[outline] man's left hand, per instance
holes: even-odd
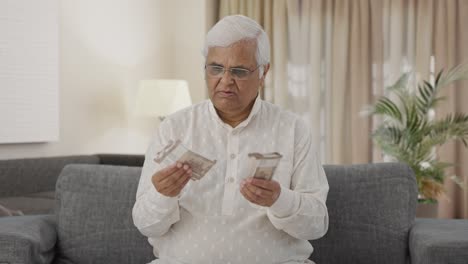
[[[281,191],[281,185],[276,181],[272,180],[268,180],[258,179],[250,177],[241,181],[240,186],[240,191],[243,196],[249,201],[255,204],[262,206],[269,207],[275,203],[279,196]]]

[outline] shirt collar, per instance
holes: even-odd
[[[224,122],[219,116],[211,100],[209,100],[209,108],[210,112],[214,119],[221,123],[224,126],[231,130],[241,128],[247,126],[252,118],[258,113],[261,107],[262,101],[259,94],[258,94],[255,100],[254,104],[248,117],[237,126],[234,128]]]

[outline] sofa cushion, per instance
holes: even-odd
[[[51,191],[49,192],[43,192],[20,196],[4,197],[0,198],[0,205],[1,205],[13,211],[18,211],[25,215],[46,214],[53,214],[54,210],[55,200],[55,191]]]
[[[56,262],[77,263],[147,263],[154,259],[152,249],[147,240],[134,226],[131,213],[135,199],[136,190],[142,168],[133,167],[102,165],[77,165],[73,164],[65,167],[61,174],[57,183],[57,200],[56,208],[58,231],[58,254]]]
[[[403,164],[387,163],[379,164],[351,165],[329,165],[324,167],[329,183],[330,188],[327,203],[329,214],[329,229],[326,235],[320,239],[311,242],[314,247],[314,251],[311,257],[316,263],[328,263],[367,264],[406,263],[409,259],[408,236],[409,230],[413,223],[417,199],[417,191],[415,179],[409,167]]]

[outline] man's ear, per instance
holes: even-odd
[[[263,67],[263,75],[261,77],[261,81],[260,86],[262,89],[265,85],[265,79],[270,67],[270,66],[269,62],[267,65],[266,63]]]
[[[270,64],[268,64],[270,63],[266,64],[262,67],[264,68],[263,73],[263,77],[262,75],[263,80],[265,79],[266,75],[268,72],[270,68]]]

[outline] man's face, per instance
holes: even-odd
[[[206,81],[210,98],[217,110],[230,115],[235,114],[242,113],[246,110],[256,97],[260,86],[263,81],[263,75],[261,79],[258,72],[257,65],[255,56],[256,52],[256,44],[251,41],[240,41],[228,47],[213,47],[209,48],[206,61],[206,66],[220,66],[226,69],[223,75],[218,77],[213,77],[208,74],[208,68],[205,74]],[[247,77],[239,80],[227,70],[232,68],[237,68],[249,70]]]

